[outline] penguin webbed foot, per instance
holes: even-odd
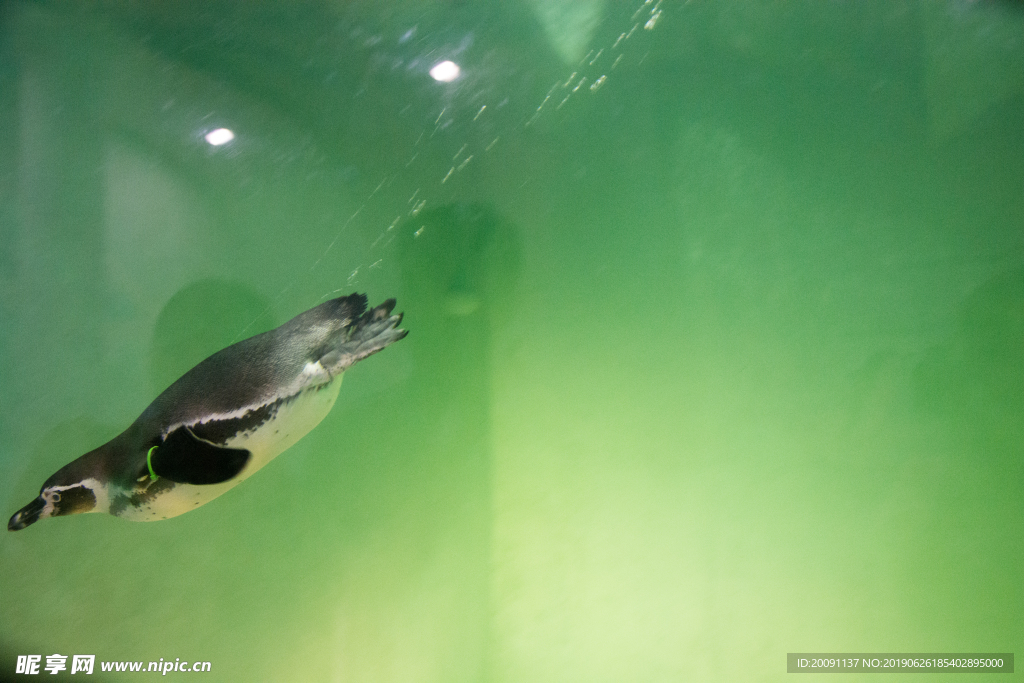
[[[347,327],[346,334],[337,346],[322,357],[320,363],[333,375],[342,372],[356,362],[376,353],[407,335],[408,331],[397,326],[402,322],[403,314],[391,314],[396,304],[396,299],[389,299],[374,308],[364,312]]]

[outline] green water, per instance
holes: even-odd
[[[137,524],[98,514],[52,519],[0,538],[0,680],[14,680],[17,655],[96,654],[95,680],[147,680],[157,674],[101,674],[100,661],[209,660],[212,672],[166,678],[219,681],[784,681],[787,652],[1024,652],[1024,12],[1015,4],[955,1],[820,3],[551,1],[370,3],[219,0],[201,3],[4,3],[0,16],[0,510],[13,515],[61,465],[117,435],[174,379],[208,354],[342,293],[367,292],[373,304],[395,295],[409,337],[348,371],[336,408],[317,429],[251,479],[210,504],[170,521]],[[459,80],[436,83],[426,71],[443,58],[461,64]],[[214,148],[203,135],[224,126],[234,141]],[[972,673],[972,683],[1014,677]]]

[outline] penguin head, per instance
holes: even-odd
[[[146,450],[128,430],[109,442],[69,463],[50,476],[43,484],[37,497],[13,515],[8,522],[8,531],[21,530],[45,518],[92,512],[110,512],[112,498],[139,497],[145,495],[152,485],[146,458]],[[171,483],[163,481],[152,488],[165,489]]]
[[[8,525],[10,531],[20,530],[44,518],[91,512],[106,512],[107,488],[109,477],[105,465],[110,455],[110,443],[89,452],[61,468],[44,481],[37,497],[10,518]]]
[[[12,516],[7,527],[12,531],[23,529],[43,518],[90,512],[96,508],[97,499],[96,490],[98,482],[94,480],[89,480],[68,484],[51,483],[53,477],[43,485],[39,495],[35,499]]]

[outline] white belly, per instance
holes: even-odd
[[[130,505],[119,513],[120,517],[135,521],[153,521],[173,517],[194,509],[214,499],[232,488],[253,474],[307,434],[323,420],[332,408],[340,390],[342,375],[338,374],[330,383],[318,388],[309,388],[279,407],[274,417],[251,432],[239,434],[227,442],[227,447],[247,449],[253,454],[245,467],[235,478],[219,484],[205,485],[179,484],[137,507]]]

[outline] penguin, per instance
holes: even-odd
[[[245,480],[312,430],[329,413],[339,393],[343,373],[355,363],[405,337],[408,331],[399,327],[403,314],[391,314],[396,303],[393,298],[368,311],[364,293],[332,299],[304,312],[279,327],[224,348],[193,367],[158,396],[125,431],[107,443],[64,466],[45,481],[38,496],[9,519],[8,530],[18,531],[44,518],[100,511],[135,522],[169,519],[202,506]]]

